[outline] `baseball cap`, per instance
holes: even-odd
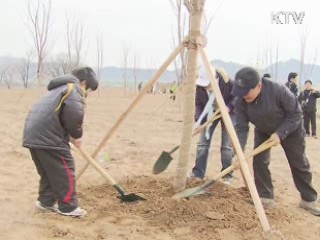
[[[260,80],[260,76],[259,74],[254,68],[250,67],[244,67],[237,72],[235,76],[235,82],[231,93],[233,96],[242,98],[248,94],[248,93],[251,89],[256,87]]]

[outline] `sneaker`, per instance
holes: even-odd
[[[265,198],[260,198],[260,200],[265,210],[266,209],[271,209],[275,207],[276,205],[275,201],[273,200],[275,199]],[[249,203],[253,205],[254,205],[254,203],[252,199],[251,199],[247,201],[249,202]]]
[[[190,173],[187,179],[188,183],[196,184],[201,183],[204,181],[202,178],[196,176],[192,173]]]
[[[224,184],[229,185],[231,185],[232,180],[233,182],[233,177],[231,176],[226,176],[222,178]]]
[[[58,213],[65,216],[78,217],[85,217],[87,215],[87,211],[83,209],[82,209],[79,207],[76,208],[76,209],[70,212],[62,212],[59,210],[58,209]]]
[[[299,206],[300,207],[306,210],[312,214],[316,216],[320,216],[320,208],[317,207],[316,201],[310,202],[306,202],[308,201],[301,200]]]
[[[58,210],[58,204],[56,203],[52,206],[47,206],[43,205],[40,201],[37,201],[35,204],[37,210],[41,212],[57,212]]]
[[[266,209],[271,209],[275,207],[275,203],[274,199],[266,198],[260,198],[262,204],[265,210]]]

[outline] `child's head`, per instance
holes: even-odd
[[[80,80],[80,82],[81,84],[84,80],[85,82],[86,90],[90,89],[90,90],[94,91],[97,89],[98,85],[98,83],[95,72],[89,67],[80,67],[75,69],[74,69],[71,73]]]

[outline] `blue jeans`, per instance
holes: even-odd
[[[207,131],[205,130],[201,133],[200,138],[198,143],[196,156],[195,165],[192,170],[192,172],[195,177],[204,178],[206,170],[208,157],[210,148],[211,141],[213,133],[219,122],[221,122],[221,149],[220,147],[221,155],[222,171],[230,166],[231,166],[234,153],[231,141],[227,132],[225,125],[221,119],[220,119],[213,122],[209,130],[209,139],[206,139],[205,132]],[[235,114],[229,114],[233,124],[235,123]],[[232,177],[232,172],[225,176]]]

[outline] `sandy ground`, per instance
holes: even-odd
[[[163,150],[169,150],[180,143],[182,116],[178,101],[172,102],[167,100],[169,95],[147,95],[135,110],[121,126],[102,151],[102,155],[109,154],[110,160],[99,163],[129,191],[145,197],[147,201],[131,204],[120,203],[116,193],[91,166],[78,181],[77,186],[81,207],[88,210],[89,216],[82,219],[75,219],[53,214],[40,214],[35,212],[34,203],[37,196],[38,176],[27,149],[21,147],[22,131],[26,115],[32,104],[45,91],[33,90],[0,90],[0,108],[1,114],[0,135],[1,156],[0,179],[0,239],[12,240],[33,239],[90,239],[94,240],[107,239],[137,239],[141,240],[154,239],[176,239],[180,240],[203,239],[220,239],[231,240],[254,239],[306,239],[313,240],[320,239],[320,219],[297,207],[299,200],[299,195],[294,186],[289,168],[282,149],[278,147],[272,150],[272,159],[271,168],[275,189],[277,208],[265,211],[273,230],[267,234],[263,233],[254,208],[250,203],[250,195],[243,187],[241,176],[237,171],[235,180],[230,187],[217,182],[208,194],[186,200],[171,200],[173,192],[172,187],[177,152],[173,155],[174,159],[168,170],[160,175],[152,175],[152,165]],[[133,96],[123,97],[123,91],[115,90],[100,90],[99,93],[93,93],[87,100],[85,124],[84,148],[92,152],[103,137],[132,100]],[[316,189],[320,192],[320,140],[307,138],[307,152],[313,172],[313,182]],[[207,174],[208,179],[213,177],[220,170],[219,138],[219,129],[215,134]],[[190,170],[194,161],[197,136],[193,140],[190,162]],[[86,162],[75,152],[77,170]],[[252,136],[248,144],[252,147]]]

